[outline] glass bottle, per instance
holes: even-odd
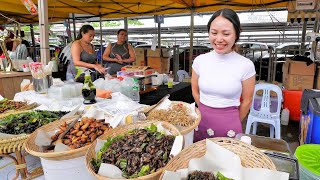
[[[82,95],[84,99],[83,103],[86,104],[92,104],[96,103],[95,96],[96,98],[96,89],[91,80],[90,72],[87,71],[85,74],[85,78],[83,87],[82,88]]]

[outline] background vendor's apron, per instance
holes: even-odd
[[[235,134],[242,133],[242,125],[240,119],[240,117],[239,108],[235,106],[231,107],[223,108],[213,108],[200,103],[199,105],[199,109],[201,113],[201,120],[198,129],[198,131],[195,131],[194,136],[194,142],[196,142],[202,140],[206,138],[221,137],[227,137],[227,134],[229,130],[231,130],[235,131]],[[213,130],[213,134],[212,136],[212,132]]]

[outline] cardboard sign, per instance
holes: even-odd
[[[21,1],[30,13],[32,15],[36,15],[38,14],[37,7],[33,2],[32,0],[21,0]]]

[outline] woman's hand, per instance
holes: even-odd
[[[123,60],[121,56],[119,54],[115,54],[116,60],[117,58],[117,63],[122,64],[123,64]]]
[[[100,64],[95,64],[94,67],[95,70],[102,74],[105,74],[105,68]]]

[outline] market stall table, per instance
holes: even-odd
[[[168,94],[170,94],[170,98],[169,99],[173,101],[181,101],[189,103],[193,103],[194,101],[192,94],[191,85],[191,83],[184,82],[180,82],[180,83],[173,86],[173,88],[168,88],[168,86],[166,85],[158,86],[155,91],[148,92],[140,95],[140,104],[153,105],[157,103],[161,98]]]
[[[11,71],[13,72],[0,72],[0,94],[4,97],[9,99],[13,99],[13,98],[16,93],[21,91],[20,85],[23,79],[27,79],[32,80],[32,76],[30,72],[15,72]]]

